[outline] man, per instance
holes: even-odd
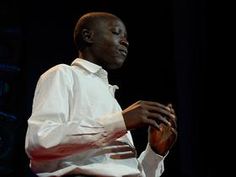
[[[156,102],[148,101],[138,101],[127,108],[122,110],[117,101],[114,97],[114,93],[117,87],[109,84],[106,69],[116,69],[121,67],[127,56],[129,44],[127,40],[127,34],[125,25],[118,17],[112,14],[104,12],[91,12],[82,16],[77,23],[74,32],[74,40],[78,50],[79,57],[72,62],[71,66],[61,64],[53,67],[44,73],[40,78],[37,84],[33,104],[32,114],[28,121],[28,128],[26,136],[26,151],[30,159],[31,170],[41,177],[56,176],[110,176],[123,177],[121,176],[144,177],[148,177],[161,176],[164,169],[164,159],[170,149],[176,140],[176,119],[174,111],[171,105],[166,106]],[[149,126],[149,142],[145,151],[137,158],[130,131],[129,130],[138,128],[143,126]]]

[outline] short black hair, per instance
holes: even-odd
[[[112,18],[116,18],[120,20],[117,16],[111,13],[107,12],[90,12],[81,16],[77,22],[74,29],[74,42],[76,46],[77,50],[82,50],[88,45],[86,41],[84,41],[82,34],[83,29],[87,29],[89,30],[93,28],[96,24],[98,20],[105,20],[112,17]]]

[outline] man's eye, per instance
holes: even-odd
[[[120,33],[116,31],[112,31],[113,34],[117,35],[121,34]]]

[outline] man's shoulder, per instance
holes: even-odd
[[[63,72],[70,71],[71,70],[71,66],[67,64],[58,64],[48,69],[44,74],[52,73]]]
[[[72,71],[72,67],[70,65],[66,64],[58,64],[54,66],[45,71],[41,76],[41,78],[43,78],[53,76],[61,76],[70,75]]]

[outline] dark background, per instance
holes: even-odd
[[[0,177],[27,177],[31,176],[28,166],[28,160],[24,151],[24,138],[27,126],[27,120],[30,115],[34,90],[39,76],[45,71],[56,64],[63,63],[70,64],[77,55],[73,43],[73,29],[77,20],[83,13],[91,11],[107,11],[115,14],[121,18],[127,26],[128,38],[130,44],[128,57],[122,69],[110,72],[111,83],[119,85],[119,90],[117,94],[117,98],[123,108],[138,100],[154,100],[164,104],[172,103],[176,111],[178,120],[178,140],[165,161],[165,171],[162,177],[214,177],[220,174],[221,160],[215,152],[218,146],[217,140],[213,135],[214,128],[209,128],[212,122],[212,118],[205,107],[210,102],[209,89],[208,46],[207,2],[203,0],[184,0],[156,1],[151,0],[130,2],[122,0],[118,1],[104,0],[85,0],[49,1],[44,0],[27,2],[12,0],[1,0],[0,5],[0,137]],[[147,141],[147,131],[145,127],[137,131],[132,131],[134,141],[139,153],[145,148]]]

